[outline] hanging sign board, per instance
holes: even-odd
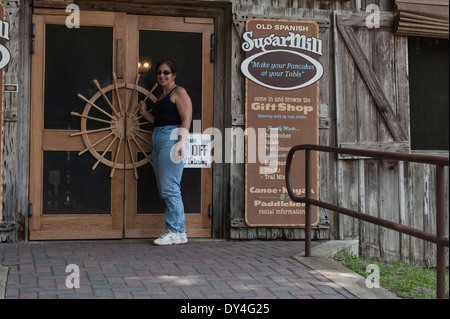
[[[211,168],[211,135],[205,134],[192,133],[188,135],[189,145],[189,150],[187,159],[185,161],[185,168]]]
[[[268,19],[249,19],[243,37],[242,48],[245,52],[245,59],[241,65],[241,70],[246,78],[246,131],[247,135],[246,152],[246,188],[245,213],[247,226],[305,226],[305,205],[291,200],[286,189],[285,170],[287,155],[292,146],[302,144],[318,144],[319,120],[319,80],[323,74],[323,68],[319,60],[322,55],[322,42],[319,38],[319,25],[312,21],[272,20]],[[298,152],[292,163],[292,185],[296,194],[300,196],[305,193],[304,157],[302,152]],[[312,156],[312,196],[318,198],[318,163],[317,156]],[[319,220],[319,209],[312,206],[312,224],[316,225]],[[256,139],[249,138],[252,131],[256,132]],[[254,153],[258,154],[255,161]]]

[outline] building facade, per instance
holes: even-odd
[[[159,94],[153,69],[158,60],[170,56],[178,63],[177,83],[189,89],[194,107],[193,117],[199,132],[214,132],[214,152],[231,153],[234,160],[216,157],[209,167],[185,169],[182,186],[186,210],[186,223],[190,236],[232,239],[304,239],[304,228],[300,226],[249,226],[246,220],[246,163],[237,159],[245,144],[239,138],[229,145],[225,139],[226,130],[244,129],[246,125],[246,78],[240,69],[245,56],[242,46],[246,23],[253,18],[286,21],[312,21],[318,25],[323,54],[320,59],[324,74],[319,81],[319,102],[317,108],[318,142],[322,145],[448,156],[448,1],[422,1],[424,6],[414,7],[413,1],[356,0],[324,1],[280,0],[165,1],[151,0],[107,1],[82,0],[64,1],[2,1],[10,34],[5,42],[12,58],[4,69],[4,83],[13,85],[3,93],[2,200],[0,241],[70,239],[145,238],[157,236],[164,227],[163,205],[158,196],[151,164],[151,128],[136,115],[135,103],[142,98],[151,103]],[[321,200],[431,232],[435,229],[434,169],[427,165],[318,154],[318,181]],[[313,228],[313,240],[359,239],[361,252],[364,256],[403,260],[422,265],[434,264],[434,245],[321,209],[318,222]],[[448,172],[446,168],[446,198],[448,204]]]

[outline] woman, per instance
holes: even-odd
[[[175,80],[177,74],[176,67],[173,61],[166,59],[159,62],[156,67],[157,73],[157,81],[164,91],[152,109],[152,113],[148,112],[144,102],[140,101],[138,105],[140,114],[151,123],[154,124],[153,137],[153,153],[152,158],[159,192],[166,205],[165,215],[166,229],[158,239],[154,240],[155,245],[167,245],[188,243],[185,225],[184,205],[182,201],[180,184],[184,167],[183,159],[187,148],[187,139],[192,119],[192,101],[184,88],[176,85]]]

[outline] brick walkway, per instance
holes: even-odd
[[[85,241],[0,243],[0,264],[9,268],[5,295],[5,299],[40,298],[85,298],[122,299],[126,298],[195,299],[320,299],[354,299],[353,295],[291,257],[305,250],[303,241],[217,241],[191,240],[189,244],[165,247],[153,246],[150,240],[115,240],[113,241]],[[71,264],[79,266],[80,288],[67,288],[66,281],[71,272],[66,272],[66,267]]]

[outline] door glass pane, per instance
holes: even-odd
[[[202,33],[175,32],[163,31],[139,30],[139,60],[141,64],[149,63],[149,70],[141,68],[139,85],[150,90],[156,82],[156,65],[160,60],[168,58],[174,61],[177,67],[177,77],[175,82],[186,89],[191,98],[193,106],[193,119],[201,120],[202,111]],[[155,90],[155,95],[159,96],[161,93],[160,87]]]
[[[79,156],[78,152],[68,151],[44,151],[43,184],[43,214],[110,214],[111,210],[111,198],[110,191],[111,189],[110,168],[105,165],[98,165],[96,169],[92,171],[92,167],[97,160],[91,156]],[[106,154],[105,158],[110,159],[112,154]]]
[[[164,201],[160,198],[157,187],[155,174],[153,168],[150,164],[139,167],[138,172],[139,178],[137,182],[137,214],[163,214],[165,210],[165,206]],[[181,184],[181,189],[184,207],[186,214],[193,213],[201,213],[201,169],[194,168],[196,169],[184,169]],[[140,160],[144,158],[141,153],[138,158]]]
[[[74,111],[82,114],[85,104],[77,95],[81,94],[88,99],[98,90],[92,82],[96,78],[102,87],[111,84],[113,60],[113,27],[103,27],[83,26],[70,29],[63,25],[55,25],[47,24],[45,28],[45,79],[44,102],[44,129],[80,129],[80,118],[69,114]],[[100,104],[105,102],[99,99]],[[105,109],[104,105],[98,105]]]
[[[149,90],[156,84],[156,65],[160,60],[168,58],[174,61],[177,67],[176,84],[185,88],[190,96],[193,104],[193,120],[202,120],[202,108],[209,106],[202,105],[202,83],[203,39],[201,33],[179,32],[139,30],[139,60],[141,64],[148,63],[148,69],[141,68],[139,85]],[[164,213],[164,203],[159,197],[156,180],[152,166],[149,164],[139,168],[137,185],[137,214],[159,214]],[[188,169],[184,170],[181,186],[182,190],[182,195],[186,213],[201,213],[201,169]],[[157,97],[162,93],[159,87],[153,92]]]

